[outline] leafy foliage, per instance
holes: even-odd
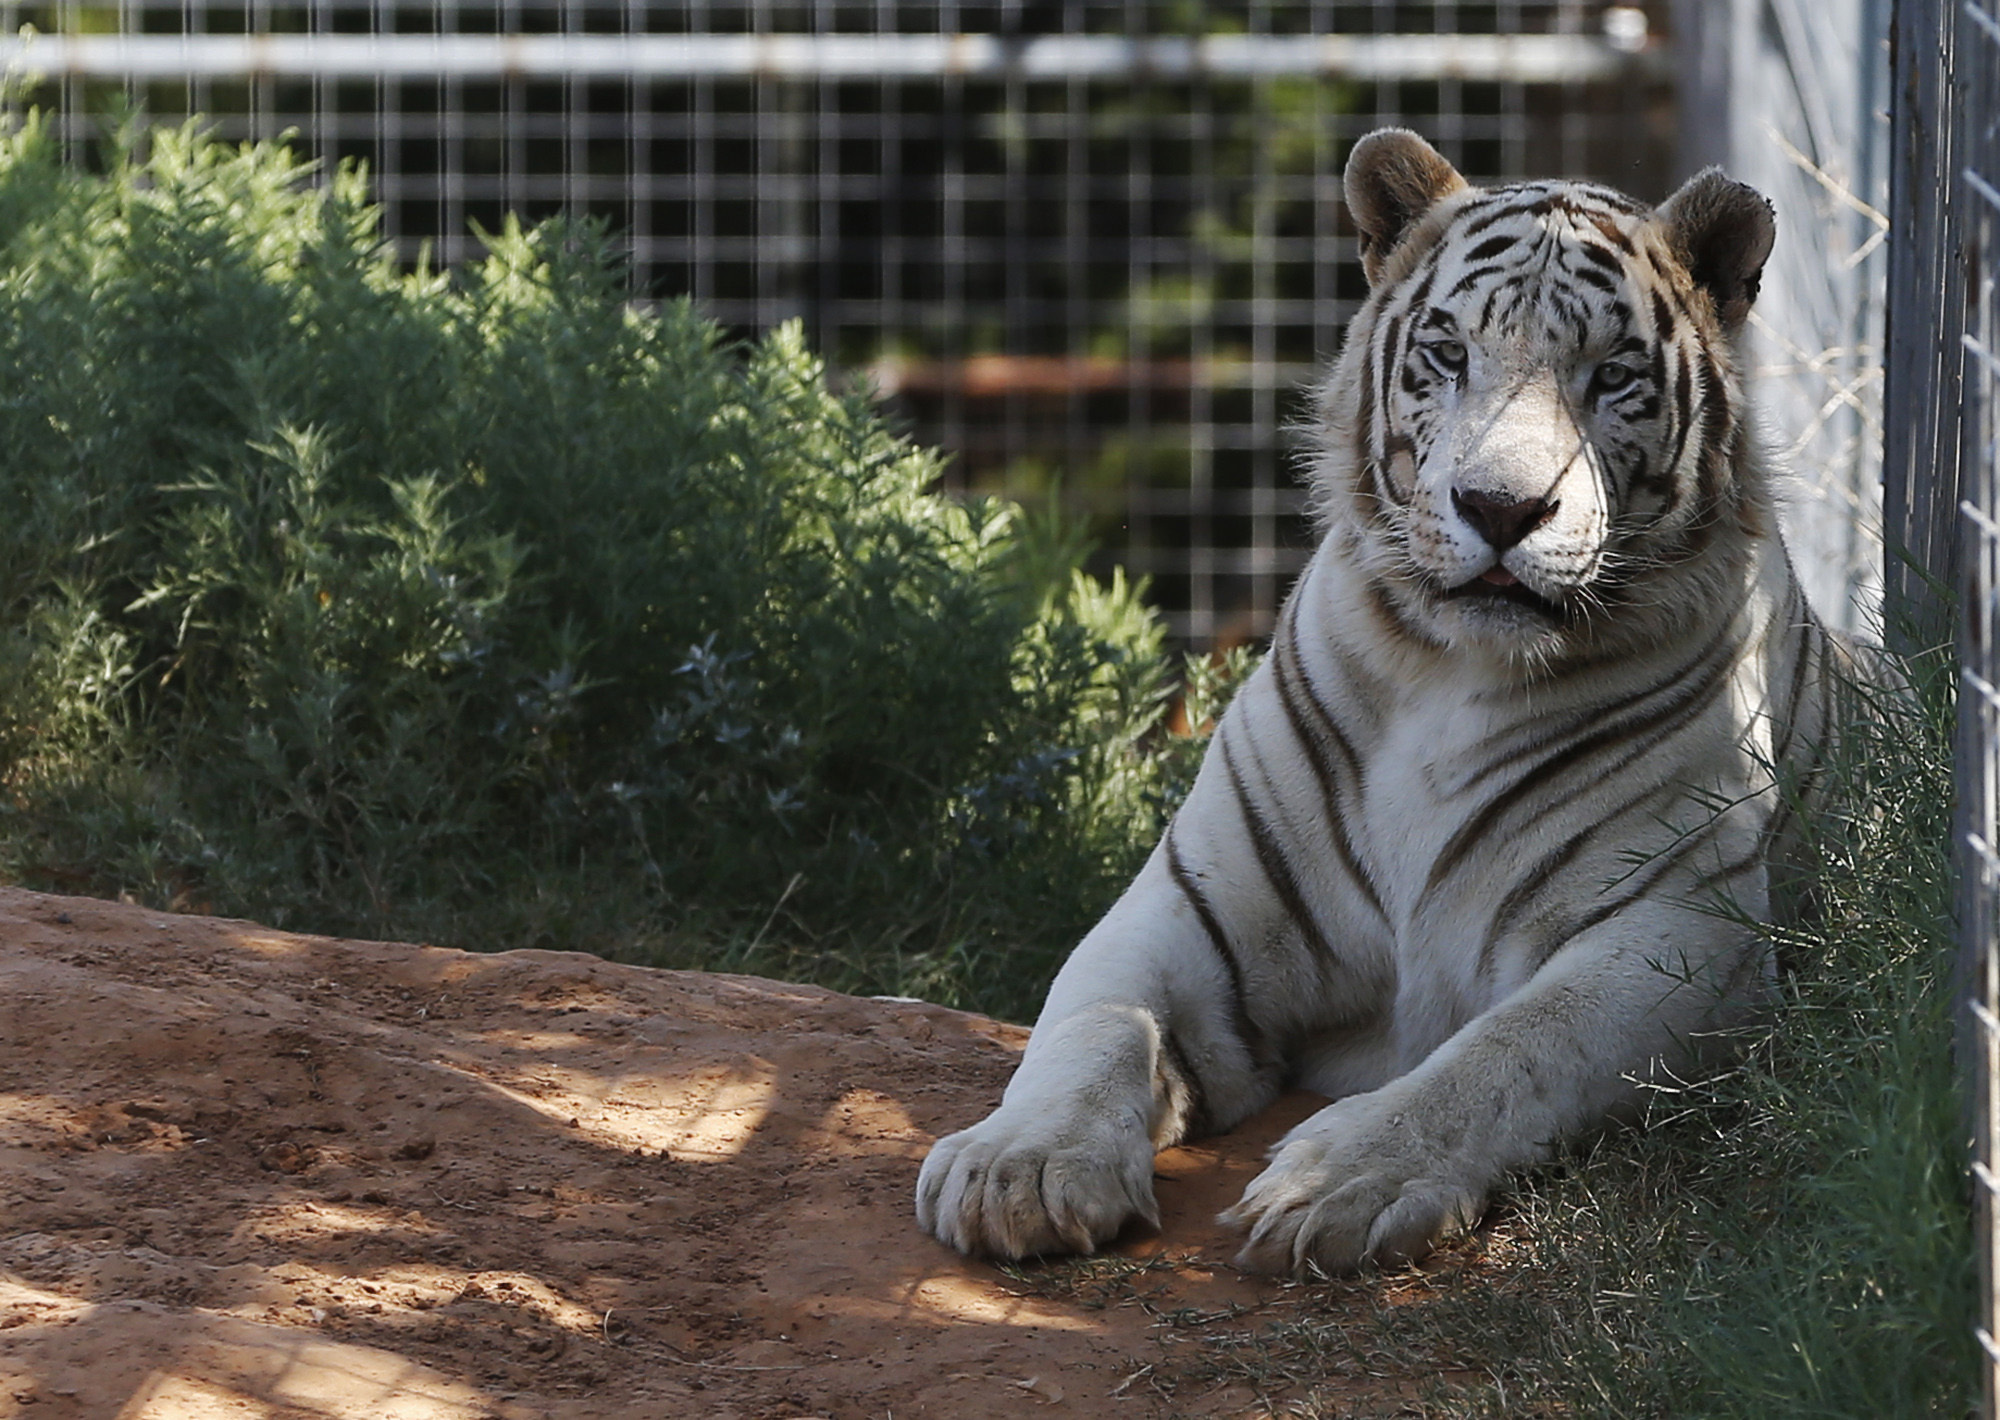
[[[191,129],[120,134],[99,177],[67,169],[32,116],[0,146],[0,853],[17,879],[254,915],[281,924],[499,946],[541,943],[670,962],[725,941],[727,963],[1025,1013],[1061,953],[1135,865],[1193,771],[1189,747],[1160,731],[1166,668],[1160,627],[1122,578],[1102,585],[1074,573],[1074,538],[992,501],[963,505],[935,495],[936,458],[896,437],[862,399],[835,392],[793,328],[739,353],[685,305],[633,310],[607,244],[589,227],[504,228],[470,272],[400,272],[387,256],[358,171],[315,177],[279,147],[226,148]]]

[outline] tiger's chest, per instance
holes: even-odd
[[[1662,852],[1685,827],[1676,820],[1707,812],[1703,788],[1719,784],[1718,769],[1737,757],[1726,706],[1667,725],[1644,719],[1601,722],[1571,707],[1535,708],[1473,692],[1428,694],[1401,708],[1366,751],[1354,837],[1381,901],[1385,941],[1405,987],[1420,985],[1429,994],[1464,997],[1467,1009],[1479,1010],[1523,980],[1547,948],[1532,932],[1588,912],[1592,902],[1648,855]]]
[[[1468,697],[1439,695],[1400,712],[1365,755],[1356,839],[1381,898],[1390,933],[1399,940],[1421,925],[1435,931],[1457,915],[1455,906],[1477,903],[1512,855],[1504,838],[1487,830],[1483,819],[1497,817],[1495,794],[1504,793],[1513,774],[1495,768],[1473,748],[1490,740],[1496,727],[1491,713]]]
[[[1467,750],[1484,739],[1490,729],[1489,717],[1460,697],[1441,697],[1398,716],[1364,758],[1359,837],[1392,923],[1407,922],[1422,902],[1432,867],[1486,800],[1480,775],[1484,767]],[[1482,845],[1467,864],[1476,872],[1492,845]]]

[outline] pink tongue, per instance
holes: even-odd
[[[1479,580],[1492,585],[1504,587],[1517,585],[1518,579],[1503,568],[1497,566],[1480,575]]]

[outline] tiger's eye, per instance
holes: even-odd
[[[1628,365],[1615,361],[1607,361],[1597,366],[1593,373],[1592,381],[1595,392],[1601,394],[1610,393],[1624,388],[1636,380],[1636,372]]]
[[[1423,353],[1432,365],[1442,373],[1453,376],[1463,373],[1467,364],[1467,349],[1460,341],[1444,339],[1426,342],[1422,347]]]

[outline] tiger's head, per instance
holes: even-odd
[[[1735,348],[1775,234],[1770,204],[1754,190],[1710,169],[1655,209],[1589,182],[1543,182],[1475,189],[1417,134],[1388,128],[1363,137],[1349,157],[1344,184],[1371,290],[1320,398],[1315,496],[1322,519],[1362,566],[1370,605],[1391,633],[1436,647],[1496,652],[1512,663],[1542,664],[1601,654],[1714,620],[1760,537],[1773,536],[1769,494],[1755,461]]]

